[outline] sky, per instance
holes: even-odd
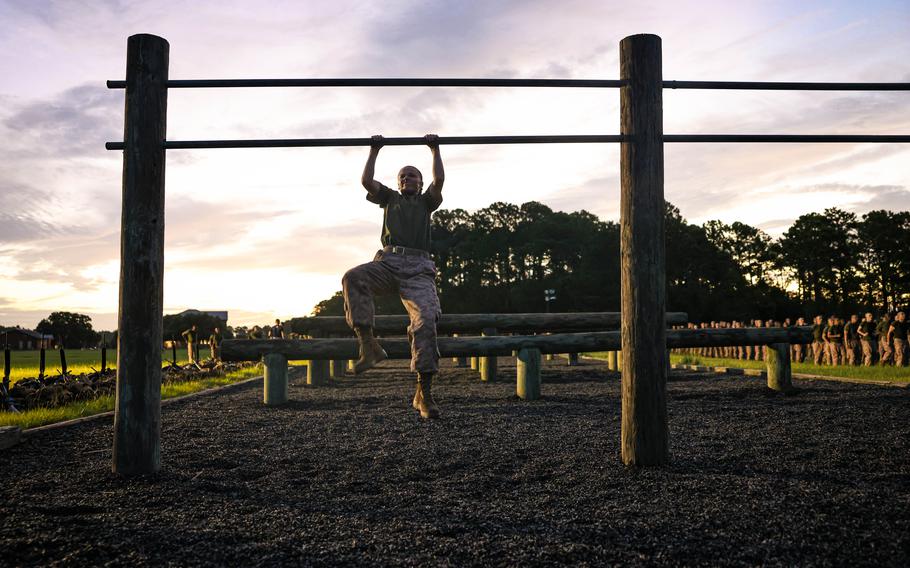
[[[170,78],[456,77],[617,79],[619,40],[642,32],[662,36],[664,80],[910,82],[910,2],[903,0],[852,2],[782,1],[619,2],[612,0],[397,1],[82,1],[0,0],[0,325],[32,327],[54,310],[90,314],[96,329],[114,330],[117,319],[122,152],[104,150],[104,142],[122,140],[124,92],[105,88],[106,79],[124,79],[127,36],[152,33],[170,41]],[[370,260],[378,246],[383,212],[365,200],[360,179],[367,148],[169,150],[166,167],[165,314],[190,308],[229,311],[231,325],[249,325],[311,314],[314,305],[337,291],[346,269]],[[210,139],[462,135],[619,134],[619,93],[614,89],[362,88],[177,90],[168,93],[168,139]],[[743,221],[778,236],[800,215],[834,206],[861,214],[873,209],[910,210],[910,144],[668,144],[665,149],[665,195],[691,223]],[[443,207],[477,210],[497,201],[520,203],[535,200],[562,211],[587,210],[606,220],[619,221],[619,145],[585,145],[442,146],[446,175]],[[663,91],[665,133],[910,134],[910,92]],[[411,163],[429,175],[432,156],[426,147],[383,148],[375,177],[392,187],[399,167]]]

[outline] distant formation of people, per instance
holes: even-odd
[[[812,344],[791,346],[791,360],[795,362],[809,362],[819,365],[863,365],[869,367],[876,365],[908,366],[908,325],[905,312],[900,311],[892,316],[887,313],[877,320],[872,313],[865,313],[862,318],[856,313],[846,319],[833,315],[826,317],[818,315],[812,320]],[[767,356],[767,346],[750,346],[708,347],[675,349],[674,352],[701,356],[747,360],[764,360]],[[716,321],[688,324],[688,329],[763,327],[784,327],[809,325],[801,316],[794,323],[789,318],[781,322],[773,320],[735,321]]]

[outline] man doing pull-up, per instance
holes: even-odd
[[[342,280],[346,320],[356,333],[361,355],[355,365],[355,373],[360,374],[386,359],[387,355],[373,335],[375,295],[398,293],[410,317],[408,335],[411,347],[411,370],[417,372],[417,386],[412,406],[425,418],[438,418],[439,409],[432,397],[432,380],[438,369],[439,355],[436,338],[436,324],[441,311],[435,284],[436,268],[430,256],[431,214],[441,205],[444,171],[436,135],[426,135],[425,140],[433,155],[433,180],[424,192],[422,173],[414,166],[404,166],[398,173],[398,191],[393,190],[374,179],[375,162],[383,143],[383,136],[372,136],[370,153],[361,180],[367,192],[367,200],[380,206],[384,211],[381,239],[382,249],[377,252],[373,260],[347,271]]]

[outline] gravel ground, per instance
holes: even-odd
[[[122,479],[110,473],[111,419],[105,419],[35,435],[0,455],[0,565],[225,565],[258,566],[325,564],[537,565],[547,564],[862,565],[908,566],[910,558],[910,390],[825,382],[799,382],[800,393],[785,397],[767,391],[760,379],[674,371],[668,387],[673,462],[668,468],[635,470],[619,464],[619,376],[592,360],[572,369],[559,360],[545,364],[542,400],[528,403],[515,398],[512,360],[500,359],[502,381],[483,385],[470,370],[446,368],[435,392],[444,412],[441,420],[423,423],[409,407],[413,379],[400,364],[389,364],[362,378],[345,378],[331,387],[309,388],[298,377],[291,385],[292,404],[279,408],[262,407],[260,383],[212,396],[191,399],[163,407],[162,473],[145,478]]]

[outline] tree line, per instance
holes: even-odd
[[[836,208],[802,215],[776,240],[760,229],[740,222],[729,224],[715,220],[699,225],[687,222],[676,207],[667,202],[665,213],[666,232],[667,310],[688,312],[692,321],[756,318],[773,319],[829,313],[885,312],[906,306],[910,300],[910,212],[872,211],[861,216]],[[572,311],[618,311],[620,307],[620,226],[584,211],[570,213],[555,211],[537,201],[520,205],[498,202],[472,213],[462,209],[439,210],[433,215],[432,254],[438,270],[437,285],[443,310],[450,313]],[[341,292],[314,307],[315,315],[344,315]],[[377,313],[405,313],[397,297],[377,298]],[[554,289],[556,298],[547,304],[544,297],[545,289]]]

